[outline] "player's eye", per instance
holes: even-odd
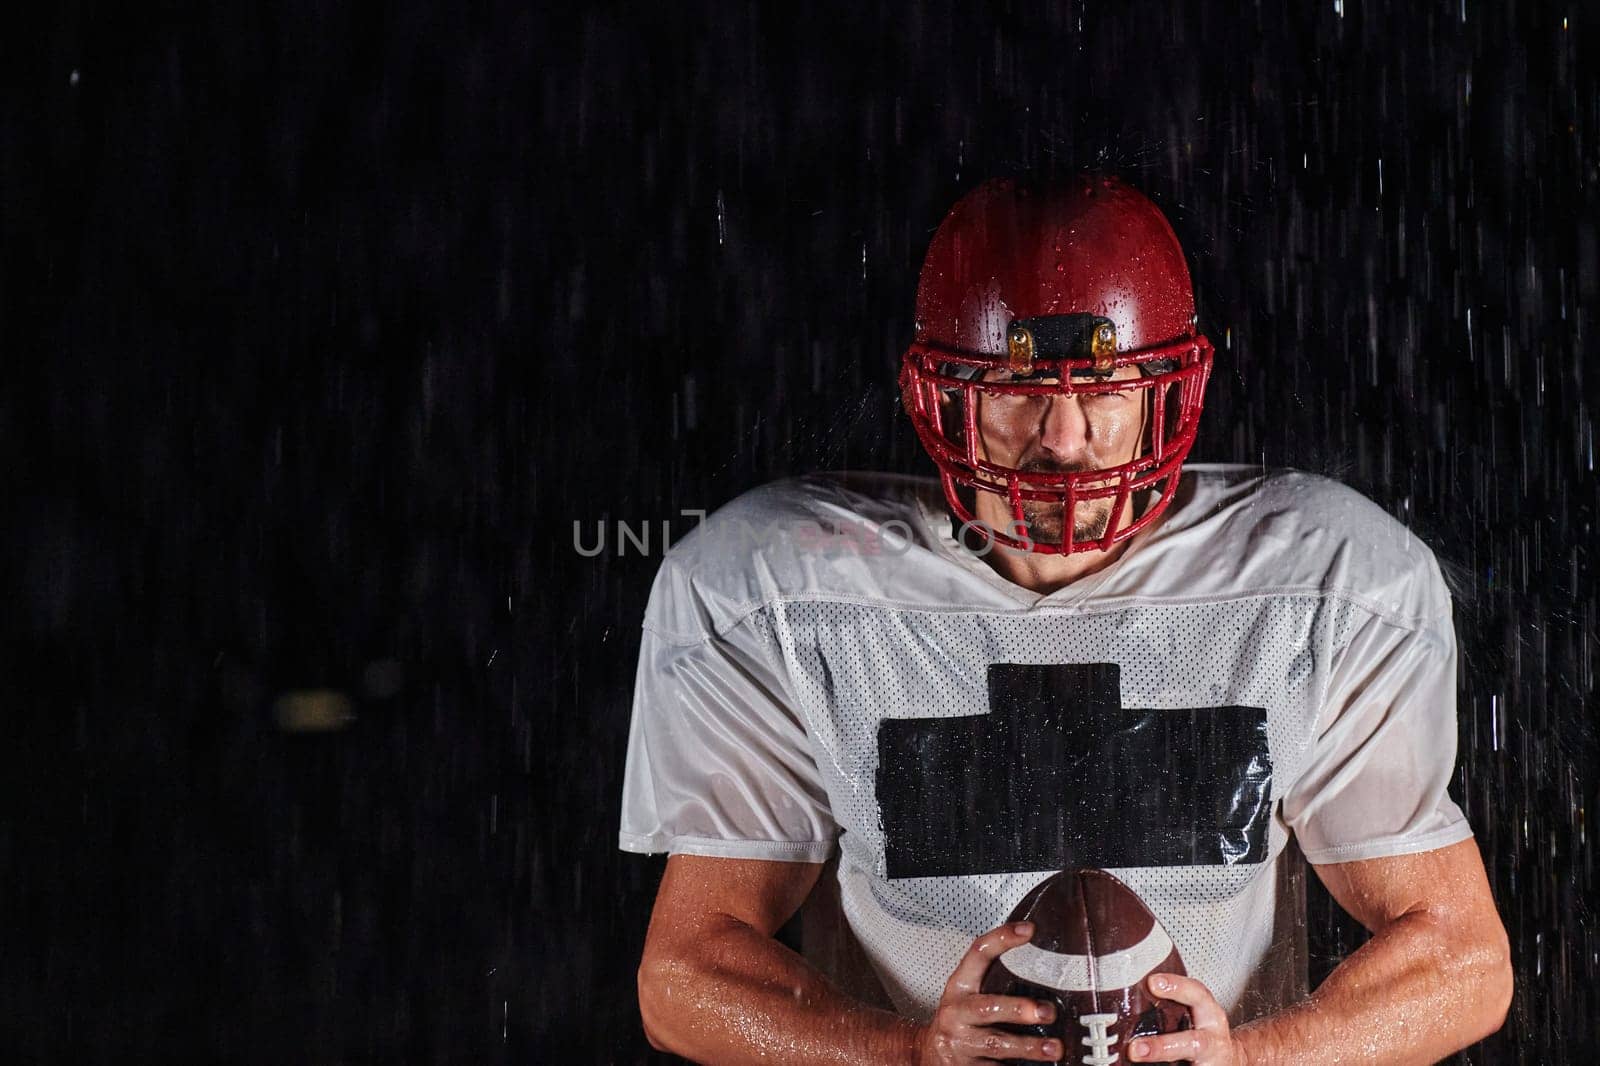
[[[1118,391],[1116,392],[1108,392],[1084,394],[1083,398],[1085,402],[1097,403],[1107,405],[1124,403],[1132,399],[1133,395],[1131,391]]]

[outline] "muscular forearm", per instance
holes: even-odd
[[[1490,937],[1464,942],[1424,911],[1402,916],[1384,928],[1334,970],[1312,996],[1295,1007],[1237,1029],[1233,1033],[1248,1056],[1249,1066],[1309,1063],[1433,1063],[1495,1031],[1503,1021],[1511,993],[1511,978],[1503,941]]]
[[[695,1061],[734,1064],[752,1063],[841,1064],[913,1062],[917,1029],[911,1022],[846,997],[794,952],[749,925],[730,919],[674,941],[673,948],[648,955],[640,972],[640,1004],[646,1029],[654,1045]]]

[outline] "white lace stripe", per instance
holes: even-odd
[[[1030,943],[1017,946],[999,957],[1007,969],[1019,978],[1044,987],[1068,991],[1094,991],[1130,987],[1155,969],[1172,952],[1173,942],[1157,923],[1140,943],[1130,948],[1097,957],[1049,952]]]
[[[1081,1042],[1088,1050],[1079,1061],[1086,1066],[1116,1066],[1120,1061],[1120,1054],[1112,1050],[1118,1039],[1117,1035],[1108,1032],[1108,1028],[1119,1019],[1116,1013],[1092,1013],[1078,1016],[1079,1023],[1089,1031],[1089,1035],[1081,1038]]]

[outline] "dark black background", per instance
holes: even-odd
[[[1578,3],[1244,4],[627,5],[582,13],[409,1],[392,5],[49,5],[47,18],[6,35],[0,151],[8,675],[0,836],[0,1051],[7,1061],[645,1061],[632,976],[660,863],[613,850],[639,616],[659,552],[578,556],[572,524],[670,519],[778,475],[822,467],[923,468],[892,391],[922,247],[948,204],[987,174],[1100,166],[1140,184],[1164,207],[1191,255],[1205,327],[1220,349],[1197,458],[1303,466],[1343,475],[1429,539],[1455,582],[1462,647],[1459,796],[1477,829],[1513,941],[1520,987],[1508,1026],[1469,1061],[1585,1062],[1597,1038],[1594,861],[1585,821],[1596,800],[1594,450],[1599,94],[1596,27]],[[320,687],[352,693],[357,719],[333,734],[285,733],[272,713],[280,693]],[[1318,975],[1359,941],[1319,898],[1310,915]],[[361,679],[391,659],[404,683],[384,699]]]

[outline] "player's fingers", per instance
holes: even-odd
[[[1029,940],[1033,932],[1033,925],[1030,921],[1004,924],[977,937],[958,964],[946,985],[945,995],[956,993],[976,993],[990,964],[995,957]]]
[[[975,1060],[1060,1062],[1063,1054],[1062,1042],[1058,1039],[1015,1035],[996,1029],[973,1028],[965,1031],[972,1037],[962,1041],[963,1049]]]
[[[1181,1003],[1189,1007],[1195,1028],[1202,1030],[1219,1030],[1226,1035],[1229,1031],[1227,1016],[1210,991],[1202,982],[1190,977],[1174,974],[1156,974],[1149,977],[1148,985],[1153,994],[1159,997]]]
[[[1054,1003],[1016,996],[972,994],[954,997],[944,1009],[953,1020],[963,1024],[980,1026],[1007,1023],[1030,1025],[1049,1024],[1055,1020],[1056,1008]]]
[[[1217,1052],[1229,1039],[1213,1030],[1192,1029],[1165,1035],[1141,1037],[1128,1045],[1130,1059],[1137,1062],[1188,1062],[1196,1066],[1209,1066],[1218,1061]]]

